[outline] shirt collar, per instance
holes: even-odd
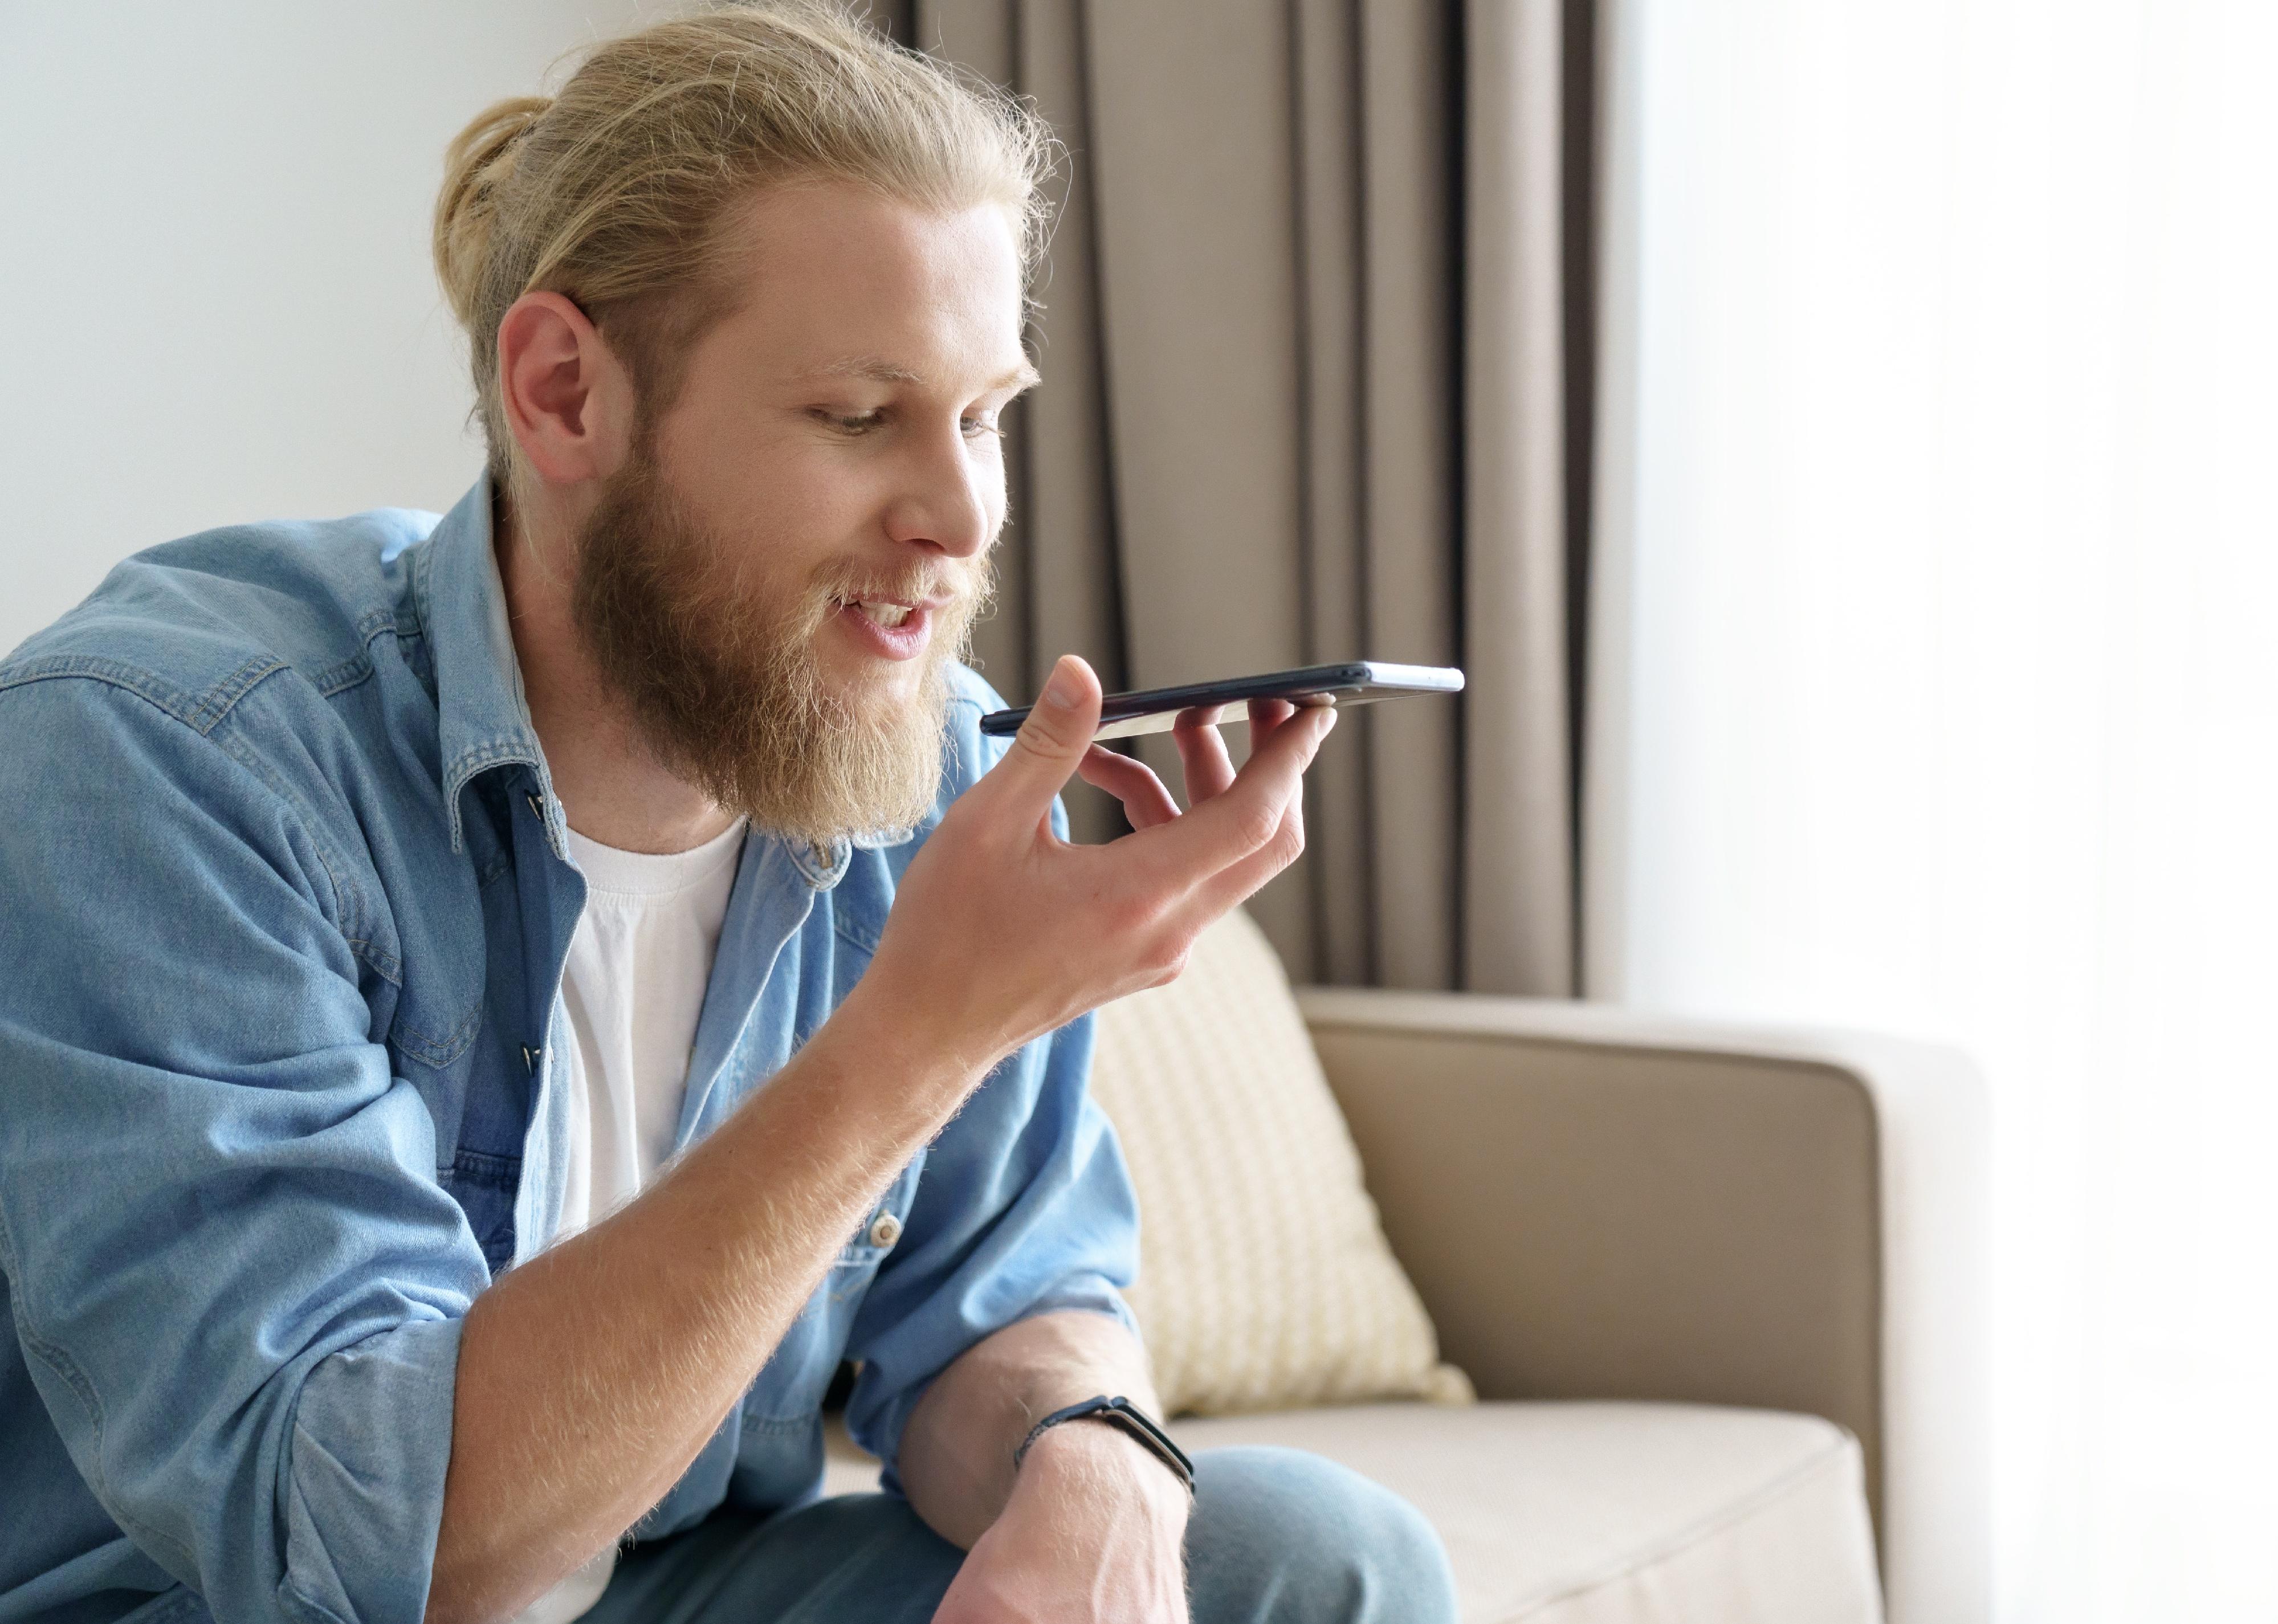
[[[552,850],[566,861],[566,827],[528,707],[508,619],[505,591],[493,546],[493,484],[485,472],[440,523],[424,545],[423,621],[428,630],[436,675],[444,796],[452,850],[462,850],[462,794],[476,775],[497,767],[524,766],[534,772],[539,786],[536,800]]]

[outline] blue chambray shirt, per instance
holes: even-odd
[[[424,1612],[450,1445],[457,1338],[474,1297],[553,1236],[566,1171],[562,967],[585,893],[521,690],[492,543],[489,488],[481,483],[445,518],[404,511],[214,530],[148,551],[119,566],[88,600],[0,663],[0,1283],[15,1335],[0,1345],[0,1620],[269,1620],[417,1624]],[[902,1232],[885,1248],[867,1219],[735,1411],[638,1532],[680,1530],[725,1503],[765,1511],[812,1498],[821,1480],[820,1399],[842,1358],[861,1361],[848,1414],[853,1435],[892,1465],[903,1424],[932,1376],[976,1339],[1026,1315],[1073,1308],[1129,1318],[1118,1292],[1135,1269],[1135,1203],[1111,1129],[1087,1094],[1088,1018],[1009,1058],[883,1196]],[[821,851],[754,835],[745,844],[701,1013],[677,1136],[683,1146],[713,1129],[781,1067],[840,1002],[871,958],[901,873],[946,804],[1003,753],[976,726],[997,698],[962,667],[954,676],[941,804],[907,842]]]

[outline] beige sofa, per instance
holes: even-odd
[[[1360,1151],[1387,1237],[1435,1319],[1444,1354],[1477,1383],[1479,1406],[1374,1405],[1177,1422],[1173,1430],[1189,1450],[1242,1442],[1315,1449],[1397,1489],[1428,1513],[1447,1539],[1469,1624],[1835,1624],[1885,1616],[1895,1624],[1980,1624],[1990,1613],[1982,1355],[1984,1121],[1976,1078],[1950,1051],[1840,1033],[1750,1032],[1582,1005],[1463,995],[1315,989],[1299,995],[1308,1027]],[[831,1491],[868,1487],[875,1469],[843,1444],[833,1450]]]

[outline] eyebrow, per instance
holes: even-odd
[[[922,375],[906,367],[875,356],[845,357],[813,370],[807,377],[852,377],[884,384],[922,385],[927,381]],[[986,392],[1007,390],[1018,393],[1042,382],[1039,372],[1024,358],[1019,365],[986,385]]]

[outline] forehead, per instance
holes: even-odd
[[[847,182],[818,182],[775,187],[759,194],[722,223],[738,304],[715,335],[737,364],[787,378],[846,374],[856,362],[947,385],[996,377],[1021,364],[1021,270],[1013,220],[1001,207],[984,205],[953,213],[938,213]]]

